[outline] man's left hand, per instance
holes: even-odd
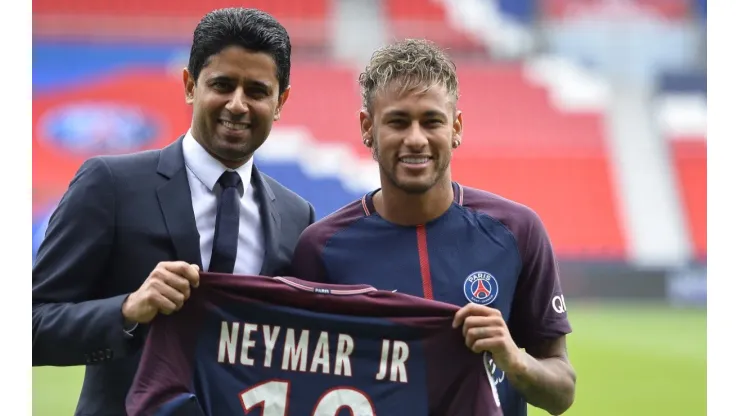
[[[471,303],[458,310],[453,319],[453,329],[461,326],[466,345],[474,352],[479,353],[486,351],[491,352],[493,360],[497,367],[507,373],[516,373],[522,371],[525,364],[522,353],[513,340],[504,319],[499,310]]]

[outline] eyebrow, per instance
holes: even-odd
[[[209,82],[224,82],[233,83],[235,82],[234,78],[230,77],[226,75],[218,75],[209,79]],[[247,83],[251,86],[257,86],[268,90],[272,89],[270,85],[262,81],[256,80],[251,80]]]
[[[391,110],[385,114],[383,118],[400,117],[408,117],[409,113],[407,111],[399,110]],[[436,110],[428,110],[423,113],[423,117],[440,117],[447,118],[446,113]]]

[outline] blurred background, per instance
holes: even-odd
[[[239,0],[34,0],[33,9],[33,253],[43,237],[47,219],[81,162],[91,156],[163,147],[187,131],[191,110],[184,102],[180,71],[186,66],[193,29],[203,14],[213,9],[232,6],[256,7],[275,15],[289,30],[294,49],[290,100],[255,161],[261,169],[313,203],[320,218],[378,186],[377,169],[359,135],[360,95],[356,79],[374,49],[392,40],[413,37],[430,39],[445,47],[458,66],[464,122],[463,146],[453,155],[453,179],[529,205],[542,216],[558,255],[568,311],[575,331],[569,339],[569,351],[579,376],[576,402],[567,415],[706,415],[706,0]],[[33,368],[33,415],[72,415],[84,368]]]

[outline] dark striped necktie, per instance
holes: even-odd
[[[212,252],[209,268],[209,272],[226,273],[233,273],[237,253],[237,249],[239,229],[239,210],[240,206],[238,185],[242,182],[238,172],[229,171],[225,171],[218,181],[222,189],[222,193],[218,204],[215,229]]]

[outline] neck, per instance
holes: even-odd
[[[381,184],[381,190],[373,196],[373,205],[380,216],[388,221],[399,225],[412,226],[425,224],[441,216],[448,210],[454,199],[454,193],[450,179],[447,177],[442,179],[429,190],[421,194],[411,194],[391,185]]]
[[[235,170],[246,164],[252,158],[253,154],[250,154],[243,158],[235,160],[229,160],[222,157],[213,152],[211,148],[200,137],[200,135],[196,128],[191,127],[191,134],[195,141],[213,158],[219,162],[225,167],[230,169]]]

